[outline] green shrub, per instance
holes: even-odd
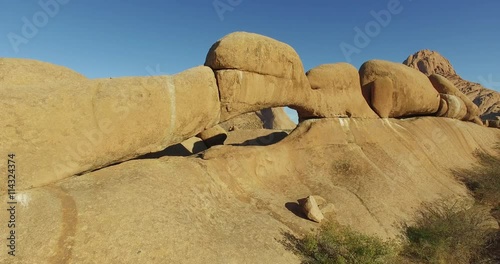
[[[397,254],[395,246],[392,242],[385,242],[378,238],[365,235],[354,231],[348,227],[342,226],[335,224],[329,223],[322,226],[318,232],[307,236],[303,239],[298,241],[297,246],[298,251],[305,257],[305,263],[313,263],[317,264],[324,263],[391,263]]]
[[[500,157],[480,152],[476,152],[475,155],[478,159],[478,164],[471,169],[467,170],[456,171],[455,173],[466,185],[479,203],[491,206],[495,209],[500,210]],[[500,155],[500,150],[498,154]]]
[[[464,182],[478,203],[491,208],[491,213],[497,220],[500,224],[500,144],[497,144],[495,148],[497,152],[496,155],[489,154],[481,152],[476,152],[475,155],[479,162],[470,169],[454,171],[455,175]],[[496,234],[492,239],[487,248],[487,254],[493,259],[500,263],[500,231],[497,230]]]
[[[414,225],[410,226],[405,226],[404,232],[407,242],[403,251],[403,255],[415,261],[427,263],[487,263],[484,252],[491,236],[491,231],[489,228],[489,222],[491,218],[488,211],[480,208],[474,207],[470,209],[466,209],[462,206],[456,204],[448,205],[444,202],[431,205],[425,205],[417,217]]]

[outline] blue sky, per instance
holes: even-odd
[[[32,58],[70,67],[90,78],[128,76],[143,76],[153,73],[146,68],[157,69],[159,74],[173,74],[204,63],[205,56],[211,45],[226,34],[236,31],[248,31],[266,35],[287,43],[296,49],[303,61],[306,70],[321,64],[348,61],[358,68],[365,60],[382,59],[401,62],[411,54],[422,49],[436,50],[449,59],[459,74],[471,81],[480,82],[487,87],[500,91],[500,0],[470,1],[390,0],[317,1],[212,0],[202,1],[74,0],[57,0],[23,1],[0,0],[0,57]],[[341,42],[355,46],[356,27],[365,32],[365,25],[377,22],[372,14],[394,9],[389,23],[372,32],[369,45],[363,45],[347,59],[340,48]],[[22,29],[26,20],[34,24],[38,32],[23,35]],[[40,3],[57,3],[58,8],[51,7],[52,12],[44,11]],[[13,46],[11,40],[16,35],[25,38]],[[213,4],[221,8],[218,13]]]

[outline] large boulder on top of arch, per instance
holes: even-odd
[[[341,83],[337,84],[329,77],[324,76],[323,69],[316,69],[313,73],[312,81],[324,82],[312,89],[304,70],[302,62],[296,51],[289,45],[271,38],[253,33],[237,32],[225,36],[213,45],[207,55],[205,65],[210,67],[214,70],[220,92],[221,106],[221,122],[245,113],[252,112],[271,107],[288,106],[297,110],[300,116],[305,118],[318,117],[333,117],[344,116],[350,111],[358,113],[363,117],[374,117],[368,112],[349,109],[360,102],[350,102],[347,110],[342,106],[345,100],[339,103],[339,97],[343,97],[339,91],[344,89],[350,93],[357,88],[359,80],[349,67],[341,64],[328,69],[326,71],[347,73],[347,77],[339,75]]]
[[[271,107],[291,105],[296,107],[302,99],[304,94],[310,89],[300,57],[291,46],[268,37],[256,34],[244,32],[235,32],[224,37],[213,45],[207,55],[205,65],[210,67],[214,70],[220,92],[221,106],[221,122],[244,113],[251,112]]]

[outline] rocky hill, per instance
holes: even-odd
[[[88,79],[72,70],[46,63],[21,59],[0,59],[0,119],[3,127],[0,131],[0,171],[4,172],[4,183],[0,185],[0,200],[4,206],[15,203],[16,211],[0,209],[0,234],[15,236],[16,258],[0,251],[0,263],[301,263],[302,259],[282,242],[287,237],[300,237],[320,226],[300,208],[298,200],[313,195],[322,197],[325,203],[324,221],[347,225],[360,232],[385,238],[398,238],[401,224],[413,222],[421,205],[443,200],[471,204],[474,200],[465,185],[454,176],[453,171],[470,168],[476,161],[475,151],[495,155],[495,147],[500,137],[500,129],[485,127],[479,120],[477,107],[447,81],[424,74],[400,63],[376,60],[368,61],[358,69],[346,63],[321,65],[306,72],[296,51],[287,44],[256,34],[237,31],[216,42],[208,52],[205,64],[171,76],[126,77],[107,79]],[[290,122],[279,107],[284,105],[297,110],[301,122],[289,134]],[[10,218],[16,221],[15,233],[6,223]],[[224,130],[225,125],[241,128]]]
[[[403,63],[411,67],[419,70],[428,76],[435,73],[445,76],[448,79],[462,92],[474,102],[479,107],[481,118],[484,120],[495,120],[500,114],[500,93],[496,91],[483,87],[481,84],[465,80],[458,75],[449,61],[436,51],[425,50],[421,50],[407,58]]]

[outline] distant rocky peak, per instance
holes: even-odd
[[[426,49],[419,51],[414,54],[409,56],[403,63],[404,64],[411,67],[419,70],[425,74],[428,75],[435,73],[445,76],[452,76],[457,75],[452,65],[447,59],[437,52]]]

